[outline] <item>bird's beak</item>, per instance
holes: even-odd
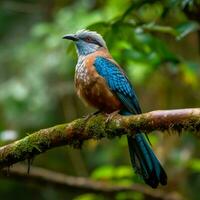
[[[68,35],[64,35],[62,38],[62,39],[66,39],[74,41],[78,41],[78,37],[74,34],[66,34]]]

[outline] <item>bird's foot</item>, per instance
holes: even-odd
[[[90,119],[92,117],[102,112],[100,111],[102,110],[98,110],[98,111],[91,113],[85,116],[82,117],[86,119],[86,121]]]
[[[112,120],[116,115],[118,115],[120,110],[118,110],[113,112],[109,114],[106,115],[108,116],[105,122],[106,122],[106,124]]]

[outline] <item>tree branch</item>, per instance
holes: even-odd
[[[23,165],[16,165],[15,167],[10,169],[8,173],[5,169],[0,175],[1,177],[16,180],[32,182],[43,185],[45,184],[49,184],[59,189],[68,189],[71,191],[78,191],[79,194],[88,192],[91,193],[100,193],[106,195],[113,195],[119,192],[135,191],[140,192],[151,199],[162,200],[166,199],[171,200],[179,200],[183,198],[177,193],[169,193],[171,192],[166,193],[158,189],[157,189],[155,193],[155,190],[139,184],[135,184],[131,186],[121,186],[111,183],[104,181],[97,181],[93,180],[83,177],[76,177],[70,176],[56,172],[37,167],[31,167],[31,171],[30,174],[27,174],[27,167]]]
[[[18,162],[26,159],[30,159],[36,155],[40,154],[52,148],[64,145],[70,145],[79,148],[84,141],[90,139],[99,139],[105,137],[111,139],[111,138],[127,134],[134,134],[135,131],[139,129],[144,132],[150,132],[156,130],[164,131],[167,130],[174,130],[180,133],[184,130],[188,130],[193,132],[197,134],[200,130],[200,108],[196,108],[192,109],[169,110],[163,111],[155,111],[139,115],[125,116],[117,115],[107,122],[106,121],[108,116],[103,114],[96,115],[89,118],[90,119],[84,118],[78,119],[70,123],[59,125],[49,128],[40,130],[29,135],[22,139],[7,145],[0,148],[0,168],[6,167]]]

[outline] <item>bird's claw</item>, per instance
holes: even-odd
[[[113,112],[109,114],[106,115],[108,116],[105,122],[106,122],[106,124],[112,120],[115,116],[119,114],[119,110]]]

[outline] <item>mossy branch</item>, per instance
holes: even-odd
[[[91,139],[99,139],[104,137],[109,138],[118,137],[122,135],[130,134],[134,134],[136,130],[140,129],[142,131],[146,133],[156,130],[164,131],[167,130],[174,130],[180,132],[184,130],[188,130],[197,134],[200,130],[200,108],[193,109],[168,110],[164,111],[155,111],[139,115],[127,116],[116,115],[111,120],[107,121],[108,116],[104,114],[99,114],[95,116],[90,117],[89,119],[85,118],[78,119],[70,123],[59,125],[49,128],[40,130],[29,135],[22,139],[7,145],[0,148],[0,168],[7,167],[22,160],[29,159],[29,160],[35,156],[55,147],[66,145],[70,145],[76,147],[80,147],[82,143],[86,140]]]

